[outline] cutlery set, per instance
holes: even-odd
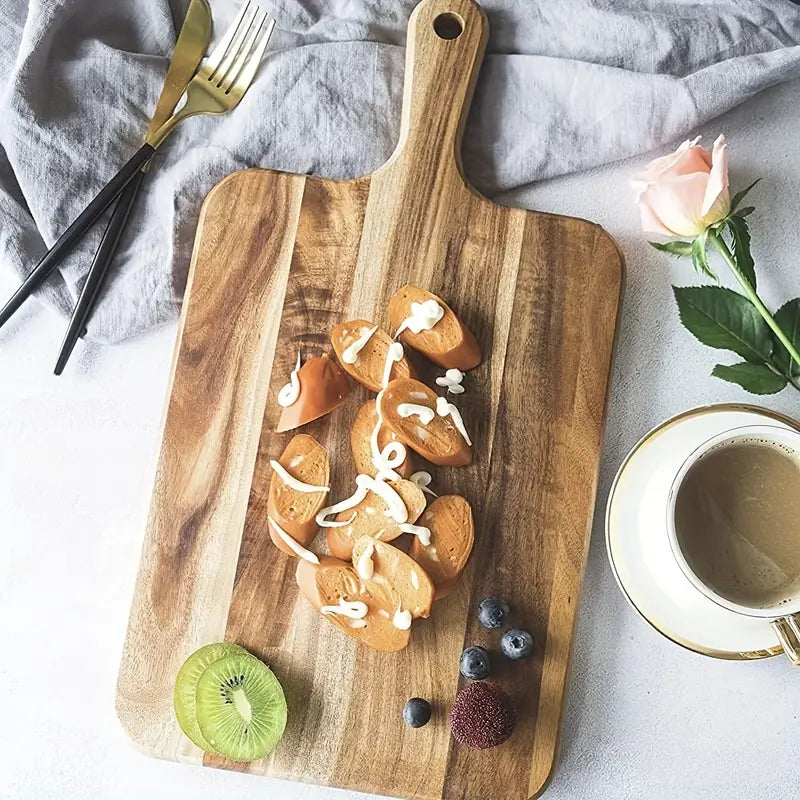
[[[95,197],[63,233],[0,311],[0,328],[4,325],[26,300],[52,273],[75,248],[87,232],[114,203],[113,209],[70,320],[54,370],[56,375],[61,374],[78,339],[86,333],[86,324],[91,315],[140,188],[157,148],[182,120],[199,114],[223,114],[236,107],[251,84],[269,43],[275,24],[274,18],[253,2],[246,2],[219,42],[207,56],[203,58],[211,38],[212,18],[207,0],[191,0],[153,117],[141,147]]]

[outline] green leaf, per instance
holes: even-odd
[[[731,201],[731,212],[734,212],[737,208],[739,204],[750,191],[761,179],[759,178],[754,181],[747,187],[739,192],[735,194]]]
[[[732,236],[733,242],[734,258],[740,270],[753,289],[756,290],[756,278],[753,259],[751,254],[750,245],[751,240],[746,220],[742,217],[735,215],[727,218],[727,224]]]
[[[775,321],[790,341],[796,348],[800,348],[800,298],[796,298],[784,304],[774,315]],[[774,336],[774,359],[776,363],[784,373],[796,377],[800,376],[800,366],[790,356],[784,345]],[[791,365],[791,373],[789,371]]]
[[[740,294],[720,286],[701,286],[697,287],[673,287],[682,323],[701,343],[714,348],[729,350],[737,353],[749,362],[762,364],[769,361],[772,349],[772,342],[768,326],[752,303]]]
[[[729,382],[737,384],[749,392],[760,395],[774,394],[785,388],[788,382],[784,376],[778,375],[764,365],[743,362],[735,365],[716,365],[712,372],[713,376]]]
[[[697,237],[693,242],[691,254],[694,267],[697,271],[710,277],[715,280],[717,280],[716,276],[709,266],[706,253],[707,231]]]
[[[691,256],[692,254],[693,242],[677,241],[665,242],[667,243],[650,242],[651,246],[660,251],[669,253],[669,254],[680,257],[685,256]]]
[[[736,213],[736,216],[743,217],[747,217],[755,211],[755,206],[746,206],[748,207],[739,208]]]

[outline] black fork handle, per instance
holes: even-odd
[[[86,331],[86,324],[93,311],[107,272],[116,252],[145,173],[140,170],[123,190],[116,202],[70,320],[58,357],[54,371],[54,375],[61,375],[78,340]]]
[[[34,291],[38,288],[73,249],[89,229],[99,218],[117,196],[151,158],[156,150],[150,145],[145,143],[94,198],[84,210],[68,227],[0,311],[0,328],[4,325]]]

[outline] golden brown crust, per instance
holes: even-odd
[[[390,545],[364,537],[358,540],[354,554],[361,555],[370,543],[375,548],[371,558],[374,571],[371,578],[361,580],[352,564],[332,557],[322,557],[318,566],[301,559],[297,564],[296,580],[301,593],[317,611],[326,606],[336,606],[340,599],[364,602],[367,607],[367,614],[363,619],[364,625],[354,626],[344,617],[328,613],[324,615],[326,619],[352,638],[376,650],[391,652],[403,649],[410,639],[410,630],[401,630],[393,625],[393,617],[398,608],[409,611],[413,617],[426,616],[430,613],[434,591],[433,584],[420,566],[406,555]],[[411,579],[412,570],[417,577]]]
[[[385,542],[392,541],[403,533],[397,523],[386,514],[388,507],[382,497],[371,490],[362,502],[350,509],[337,514],[337,521],[347,520],[356,512],[352,523],[346,526],[327,528],[326,537],[329,548],[334,556],[341,559],[351,558],[355,541],[363,535],[375,539],[379,538]],[[426,499],[421,489],[409,481],[401,480],[387,484],[400,495],[407,509],[409,523],[414,523],[425,509]]]
[[[388,333],[378,327],[358,355],[355,363],[349,364],[343,360],[344,350],[355,342],[366,332],[376,326],[372,323],[361,319],[348,321],[336,326],[331,332],[331,341],[342,368],[357,381],[372,391],[377,392],[382,388],[383,375],[388,349],[392,341]],[[390,379],[414,377],[414,369],[405,356],[399,361],[393,363],[390,374]]]
[[[377,414],[375,400],[369,400],[361,406],[354,420],[350,437],[351,449],[357,472],[375,477],[378,473],[372,460],[371,441],[372,432],[377,422]],[[406,457],[403,462],[395,471],[406,479],[414,470],[413,456],[410,449],[406,447]],[[381,450],[390,442],[399,440],[392,430],[383,424],[378,433],[378,445]]]
[[[294,429],[323,416],[345,402],[349,395],[350,389],[346,376],[339,366],[325,354],[308,358],[297,373],[300,384],[299,398],[290,406],[283,408],[276,431],[281,432]]]
[[[398,439],[434,464],[448,466],[464,466],[470,464],[472,459],[471,448],[455,426],[450,416],[442,417],[435,413],[432,420],[424,425],[417,416],[401,417],[398,412],[398,405],[408,403],[425,406],[435,411],[437,396],[429,387],[419,381],[411,379],[402,379],[391,381],[381,396],[380,411],[385,424],[397,435]]]
[[[300,492],[285,483],[281,476],[273,470],[268,497],[268,514],[281,528],[301,545],[306,548],[316,535],[318,528],[314,516],[324,506],[327,496],[325,492]],[[278,463],[290,474],[301,482],[318,486],[328,486],[330,479],[329,459],[326,449],[308,434],[298,434],[292,438],[278,459]],[[273,526],[268,525],[270,536],[275,546],[289,555],[297,556],[278,535]]]
[[[422,566],[433,582],[436,588],[436,599],[440,599],[450,593],[455,587],[458,578],[466,565],[472,550],[474,541],[474,523],[470,505],[463,497],[455,495],[443,495],[434,500],[421,516],[417,524],[430,528],[431,534],[430,546],[423,546],[417,537],[413,542],[408,555]]]
[[[472,333],[442,299],[428,291],[409,284],[400,288],[389,301],[388,312],[393,332],[398,329],[411,312],[411,304],[434,300],[444,309],[444,316],[431,330],[415,333],[405,329],[400,335],[400,339],[435,363],[445,368],[455,368],[466,371],[475,368],[481,361],[480,347]]]
[[[422,566],[408,555],[392,545],[382,541],[375,541],[365,536],[359,538],[355,543],[352,556],[353,564],[357,564],[367,547],[372,543],[373,551],[371,558],[374,570],[373,578],[365,582],[368,591],[385,606],[394,612],[398,606],[410,612],[413,618],[427,618],[430,614],[435,592],[433,582]]]

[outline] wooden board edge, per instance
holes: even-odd
[[[557,772],[560,754],[566,699],[570,689],[572,665],[579,614],[588,563],[589,550],[594,522],[598,515],[597,500],[597,492],[600,470],[603,458],[603,449],[614,365],[616,357],[622,311],[624,299],[627,268],[624,255],[615,238],[599,224],[585,220],[581,220],[595,227],[595,243],[594,252],[603,247],[611,249],[616,257],[619,281],[616,296],[616,313],[604,394],[593,487],[594,505],[593,513],[588,518],[582,553],[580,574],[577,582],[576,599],[576,608],[569,633],[564,686],[558,713],[556,741],[552,757],[546,767],[537,772],[533,766],[529,788],[529,800],[537,800],[547,791]],[[555,214],[549,216],[565,216]]]

